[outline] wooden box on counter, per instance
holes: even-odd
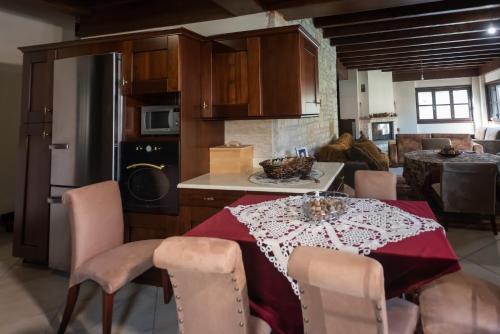
[[[210,148],[210,174],[250,173],[253,169],[253,145],[227,146],[223,145]]]

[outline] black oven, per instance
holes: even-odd
[[[120,186],[124,210],[130,212],[158,213],[176,215],[178,212],[178,198],[177,185],[179,181],[179,144],[176,140],[171,142],[121,142],[121,155]]]

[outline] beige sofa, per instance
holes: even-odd
[[[481,145],[486,153],[497,154],[500,152],[500,125],[495,126],[479,127],[476,131],[475,138],[473,142]]]
[[[418,150],[422,150],[422,139],[427,138],[449,138],[455,148],[466,151],[470,151],[483,152],[482,147],[479,143],[474,142],[470,134],[457,134],[435,133],[429,133],[425,134],[397,134],[395,140],[389,142],[389,158],[391,167],[404,166],[404,156],[406,153]]]

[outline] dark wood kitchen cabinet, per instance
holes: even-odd
[[[179,43],[179,35],[163,35],[147,38],[137,39],[125,42],[123,57],[123,89],[124,93],[130,95],[153,94],[179,91],[178,47]]]
[[[51,122],[52,118],[52,94],[54,50],[44,50],[42,51],[25,53],[23,57],[23,80],[22,119],[22,123],[36,123]]]
[[[317,116],[319,112],[318,43],[300,26],[283,27],[212,36],[210,41],[205,43],[203,50],[202,91],[202,117],[208,119],[243,119],[266,118],[298,118],[306,116]]]
[[[17,192],[16,198],[13,255],[24,258],[27,262],[46,264],[48,257],[49,229],[49,206],[47,202],[50,192],[50,154],[49,145],[51,141],[50,132],[50,123],[26,123],[21,126],[18,156],[18,172],[16,188]]]

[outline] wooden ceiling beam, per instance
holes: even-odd
[[[443,14],[421,17],[416,17],[404,19],[397,19],[390,21],[375,22],[368,24],[357,24],[327,28],[323,28],[324,35],[332,37],[363,35],[380,32],[386,32],[404,30],[418,28],[427,28],[446,25],[461,24],[467,23],[488,21],[500,19],[500,7],[496,7],[491,9],[485,9],[467,12],[461,12],[449,14]]]
[[[415,38],[440,36],[476,32],[486,32],[492,25],[500,28],[500,20],[495,20],[493,21],[468,23],[456,25],[441,26],[437,27],[425,28],[388,32],[370,34],[358,36],[331,38],[330,40],[331,44],[337,46],[341,45],[370,43],[397,40],[405,40]],[[331,37],[324,33],[325,38]]]
[[[477,66],[471,67],[458,67],[447,69],[429,70],[424,73],[424,79],[427,80],[464,77],[473,77],[479,75],[479,70]],[[400,71],[392,72],[393,82],[408,81],[420,81],[422,75],[421,71],[415,70],[407,70],[405,71]]]
[[[492,71],[499,69],[500,69],[500,58],[497,58],[481,66],[479,69],[480,74],[485,74]]]
[[[417,65],[411,65],[413,64],[398,66],[386,66],[382,67],[378,66],[373,67],[371,66],[356,68],[360,71],[378,70],[385,71],[391,71],[412,70],[410,69],[419,70],[423,69],[424,73],[427,69],[436,69],[456,67],[477,66],[483,65],[489,61],[472,61],[462,62],[446,63],[442,63],[424,64],[423,66]]]
[[[493,53],[496,52],[500,52],[500,45],[493,44],[491,45],[478,46],[470,48],[462,47],[463,48],[445,49],[431,50],[423,51],[419,51],[411,53],[407,52],[401,52],[391,53],[379,55],[372,55],[356,56],[356,54],[349,54],[349,56],[342,57],[343,61],[347,63],[353,62],[364,61],[391,60],[418,58],[429,56],[463,55],[480,53],[489,52]]]
[[[393,59],[385,59],[373,61],[367,60],[368,61],[347,62],[343,62],[347,68],[356,68],[362,66],[371,65],[376,66],[386,64],[401,64],[415,63],[419,64],[420,62],[433,61],[444,60],[442,61],[451,60],[472,60],[482,58],[488,58],[493,59],[500,56],[500,51],[495,53],[482,53],[470,55],[450,55],[435,57],[437,56],[420,58],[400,59],[395,60]]]
[[[455,42],[439,44],[434,44],[418,46],[412,46],[370,50],[359,50],[352,52],[339,52],[337,47],[337,56],[342,59],[349,58],[372,56],[380,56],[400,54],[405,54],[411,55],[427,51],[437,51],[441,52],[448,51],[462,50],[466,49],[471,50],[475,50],[480,47],[498,47],[500,42],[496,39],[489,40],[481,40],[461,42]]]
[[[429,47],[429,46],[434,44],[453,43],[463,42],[468,43],[480,41],[490,41],[498,43],[500,40],[500,35],[489,35],[488,33],[465,33],[461,34],[440,36],[416,38],[405,40],[398,40],[381,42],[377,42],[361,44],[337,46],[337,53],[355,52],[371,50],[376,50],[394,48],[417,46]]]
[[[473,10],[498,7],[500,6],[497,0],[476,0],[472,1],[462,0],[447,0],[399,7],[387,9],[387,8],[368,11],[345,14],[320,17],[314,18],[314,23],[316,27],[327,27],[345,25],[349,25],[355,23],[363,23],[379,21],[415,17],[422,17],[422,16]]]

